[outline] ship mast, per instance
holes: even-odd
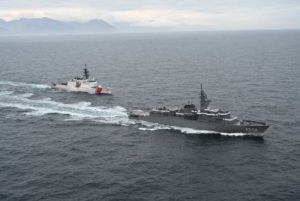
[[[201,89],[199,94],[200,104],[200,110],[201,112],[201,107],[202,103],[201,105],[202,101],[202,94],[201,96],[202,90],[202,82],[201,84]]]
[[[87,69],[87,65],[85,63],[84,73],[84,77],[87,79],[89,79],[89,71]]]
[[[202,87],[202,83],[201,84],[200,100],[200,111],[205,111],[203,110],[207,109],[208,106],[211,101],[208,99],[206,94]]]

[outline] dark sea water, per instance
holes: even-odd
[[[123,34],[80,36],[26,36],[0,37],[0,200],[164,200],[229,200],[233,201],[248,200],[300,200],[300,31],[267,31],[265,32],[213,32],[191,33]],[[212,103],[212,107],[231,111],[235,115],[241,118],[265,121],[271,124],[264,137],[260,138],[237,134],[233,136],[223,135],[209,135],[204,132],[185,129],[173,130],[161,125],[139,124],[127,118],[126,113],[127,109],[139,109],[146,110],[159,105],[177,106],[191,101],[197,104],[201,81]],[[57,92],[48,88],[47,84],[56,81],[63,81],[81,74],[82,68],[86,62],[92,75],[98,79],[102,85],[112,87],[113,96],[95,96],[82,93]]]

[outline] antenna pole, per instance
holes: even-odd
[[[202,103],[201,105],[202,101],[202,82],[201,84],[200,97],[200,110],[201,112],[201,107]]]
[[[87,69],[87,65],[85,63],[84,67],[85,65],[84,72],[84,77],[87,79],[89,79],[89,73]]]

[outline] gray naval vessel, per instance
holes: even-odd
[[[258,136],[262,136],[267,129],[268,129],[269,125],[264,122],[255,121],[247,120],[240,120],[236,117],[232,117],[230,112],[217,109],[211,109],[208,107],[211,101],[207,97],[206,92],[202,89],[202,85],[201,83],[200,100],[200,110],[198,110],[194,104],[187,104],[180,108],[172,109],[164,107],[158,108],[154,108],[148,113],[143,112],[139,111],[133,111],[129,112],[129,117],[134,119],[171,126],[190,128],[198,130],[202,130],[213,131],[217,133],[245,133],[254,135]]]

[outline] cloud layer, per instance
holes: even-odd
[[[29,18],[46,17],[68,21],[85,21],[96,18],[101,18],[113,24],[124,25],[133,28],[152,28],[169,29],[188,30],[245,29],[300,29],[300,1],[294,0],[263,0],[265,1],[255,0],[250,1],[242,0],[229,0],[225,1],[217,0],[187,0],[183,1],[175,0],[166,0],[162,1],[156,0],[148,1],[150,0],[113,0],[109,1],[99,0],[91,0],[87,1],[79,0],[68,0],[63,2],[56,0],[46,0],[42,1],[38,0],[2,0],[0,3],[0,18],[10,20],[25,17]]]

